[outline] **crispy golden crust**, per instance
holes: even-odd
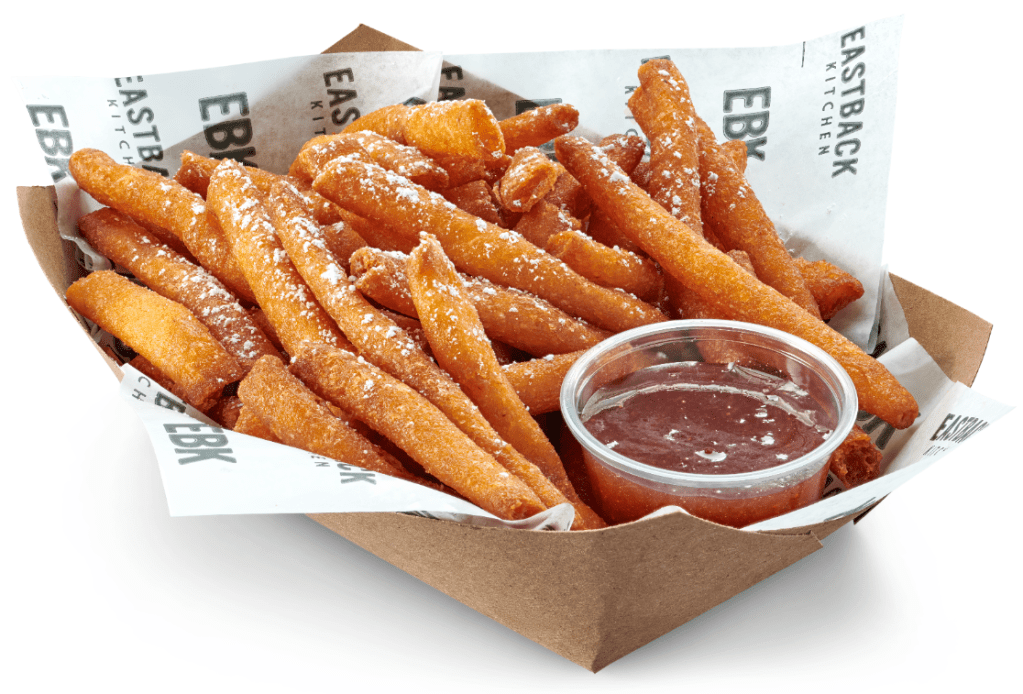
[[[718,145],[712,131],[703,121],[697,118],[700,135],[699,141],[702,190],[702,213],[705,226],[726,248],[743,250],[748,254],[760,279],[788,297],[814,317],[820,317],[820,311],[793,259],[779,238],[773,224],[741,172],[735,168],[733,157]]]
[[[561,135],[571,132],[578,124],[579,114],[576,108],[568,104],[559,103],[534,108],[512,117],[500,121],[499,125],[504,137],[506,153],[512,154],[524,147],[538,147]]]
[[[494,199],[491,187],[483,180],[476,180],[461,186],[444,190],[441,195],[461,209],[492,224],[499,225],[502,221],[500,212]]]
[[[796,266],[804,278],[820,309],[822,319],[827,320],[833,317],[836,313],[861,297],[864,292],[862,284],[855,277],[824,259],[812,262],[798,257],[795,261]]]
[[[560,391],[565,374],[585,350],[558,355],[552,355],[527,361],[508,364],[502,367],[505,375],[522,401],[534,416],[560,410]]]
[[[374,132],[402,144],[406,144],[404,137],[404,127],[412,107],[401,104],[397,104],[380,108],[360,117],[347,126],[343,132],[350,133],[366,130]]]
[[[665,316],[655,308],[625,293],[600,287],[572,271],[567,265],[528,242],[520,235],[490,224],[458,209],[442,197],[378,167],[337,159],[330,163],[314,183],[314,188],[326,197],[358,214],[385,224],[408,238],[422,230],[435,235],[454,262],[464,272],[527,291],[547,300],[552,304],[599,327],[616,331],[663,320]]]
[[[557,234],[565,231],[580,230],[582,226],[581,221],[574,217],[564,208],[543,199],[534,205],[518,219],[514,229],[531,243],[550,252],[547,246],[550,239]]]
[[[504,374],[471,302],[464,292],[460,278],[435,238],[425,234],[421,242],[409,257],[407,267],[410,288],[420,319],[438,363],[455,379],[501,436],[538,468],[574,505],[584,527],[595,527],[599,517],[578,500],[556,450],[518,397]]]
[[[497,285],[483,279],[462,275],[464,288],[477,311],[489,337],[535,356],[566,353],[591,347],[611,334],[571,316],[545,301],[526,292]],[[353,255],[352,271],[356,278],[356,286],[362,293],[388,308],[413,317],[417,315],[409,290],[405,266],[406,254],[384,252],[374,249],[361,249]]]
[[[517,477],[511,474],[457,428],[443,413],[417,392],[381,370],[347,352],[323,345],[308,344],[292,364],[292,370],[318,394],[350,412],[404,450],[430,474],[482,508],[501,518],[518,519],[529,517],[545,509],[545,504]]]
[[[259,418],[273,433],[275,437],[285,444],[376,472],[412,481],[417,481],[389,455],[339,419],[297,378],[286,369],[281,360],[273,357],[261,358],[239,384],[238,395],[247,410]]]
[[[246,275],[260,305],[287,352],[294,356],[304,341],[322,342],[348,348],[350,344],[316,300],[288,257],[277,237],[265,205],[264,195],[257,189],[245,167],[231,160],[224,160],[212,175],[208,193],[209,204],[229,237],[234,254]]]
[[[613,219],[619,228],[641,246],[666,272],[725,311],[729,318],[767,325],[803,338],[828,352],[846,369],[856,386],[861,408],[880,417],[897,428],[907,428],[918,415],[918,407],[911,394],[879,363],[850,341],[773,289],[759,281],[668,213],[633,183],[591,144],[581,138],[563,137],[555,142],[559,159],[587,189],[590,194]]]
[[[184,306],[136,284],[112,271],[94,272],[72,284],[67,291],[67,300],[71,307],[132,348],[181,388],[181,393],[192,406],[204,411],[213,406],[225,386],[241,378],[243,371],[239,364],[210,333],[208,329]]]
[[[275,347],[234,296],[209,272],[176,253],[125,216],[109,208],[102,208],[79,219],[79,228],[82,234],[97,251],[115,263],[125,268],[152,290],[187,307],[210,331],[215,338],[247,369],[260,357],[266,354],[280,356]]]
[[[516,152],[500,180],[493,190],[502,207],[513,212],[522,213],[527,211],[552,190],[558,177],[558,172],[553,162],[536,147],[524,147]]]
[[[637,72],[641,85],[630,97],[628,105],[636,120],[650,141],[650,176],[647,191],[651,197],[674,216],[702,235],[698,138],[694,110],[687,84],[675,65],[670,60],[654,59],[643,64]]]
[[[117,163],[105,153],[92,149],[83,149],[75,152],[69,160],[69,169],[79,186],[99,202],[118,211],[147,226],[151,225],[167,230],[179,238],[198,261],[237,295],[249,301],[254,301],[254,296],[231,252],[230,246],[215,220],[209,216],[202,197],[174,181],[145,170]]]
[[[579,274],[602,286],[620,289],[636,296],[646,302],[656,302],[664,288],[663,279],[655,263],[650,259],[622,249],[605,246],[579,231],[561,231],[550,238],[545,246],[545,250],[562,260]]]
[[[867,433],[856,424],[845,440],[835,451],[829,460],[829,469],[848,489],[880,477],[881,469],[882,453],[873,443]]]

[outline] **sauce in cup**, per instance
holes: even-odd
[[[646,326],[611,337],[582,356],[566,376],[562,391],[562,410],[570,431],[580,443],[600,511],[611,524],[635,520],[663,506],[674,505],[707,520],[737,528],[805,506],[819,499],[826,479],[828,458],[852,428],[857,408],[855,392],[847,374],[827,354],[800,339],[769,328],[730,321],[677,321]]]

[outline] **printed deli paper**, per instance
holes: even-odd
[[[302,144],[316,135],[337,132],[359,116],[386,105],[409,100],[431,101],[437,95],[441,55],[428,52],[384,52],[317,55],[174,73],[97,78],[67,77],[32,77],[19,79],[24,101],[58,193],[61,237],[75,241],[83,252],[87,269],[110,266],[78,236],[74,220],[96,207],[93,200],[79,191],[67,171],[67,159],[75,149],[99,148],[120,162],[172,175],[179,169],[181,153],[186,150],[214,158],[231,157],[269,171],[286,172]]]
[[[793,46],[774,48],[703,50],[663,49],[448,57],[443,67],[439,53],[334,54],[175,74],[96,80],[60,78],[22,80],[27,106],[58,189],[62,235],[80,244],[84,269],[109,265],[76,236],[75,220],[95,204],[66,177],[66,158],[74,148],[96,147],[130,163],[173,172],[183,148],[214,156],[232,153],[271,171],[285,171],[302,143],[319,133],[339,131],[354,116],[384,105],[418,99],[484,97],[499,119],[552,100],[573,103],[582,113],[578,134],[594,139],[617,132],[637,132],[625,106],[643,59],[667,55],[679,64],[690,85],[698,112],[722,136],[746,141],[751,182],[792,250],[811,259],[823,257],[837,261],[863,281],[867,295],[831,323],[864,346],[884,345],[883,361],[919,400],[922,415],[910,429],[898,432],[866,415],[859,421],[885,453],[886,476],[848,492],[832,487],[827,498],[809,508],[755,525],[753,531],[799,527],[866,508],[1009,410],[947,379],[909,332],[881,260],[900,21],[886,20]],[[137,410],[152,439],[172,515],[370,511],[400,511],[485,524],[503,523],[476,506],[420,486],[364,471],[350,465],[221,429],[127,366],[121,390]],[[561,530],[570,526],[572,510],[566,505],[514,526]]]

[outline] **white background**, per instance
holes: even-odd
[[[905,686],[972,686],[977,691],[1016,686],[1023,613],[1018,564],[1019,410],[1014,412],[895,493],[858,524],[833,534],[822,550],[594,675],[530,642],[301,517],[169,518],[151,449],[141,425],[116,393],[116,382],[45,280],[20,230],[13,186],[39,181],[41,165],[26,115],[7,79],[0,87],[5,149],[0,160],[0,207],[6,263],[0,277],[4,357],[2,430],[7,449],[0,470],[0,688],[10,691],[303,691],[513,691],[700,690],[773,692],[895,690]],[[980,315],[996,326],[975,389],[999,401],[1019,405],[1019,269],[1018,12],[980,1],[952,13],[927,2],[726,2],[689,10],[683,2],[618,3],[612,9],[579,11],[548,1],[487,4],[457,0],[403,10],[400,3],[311,3],[295,0],[271,6],[180,1],[160,7],[159,3],[23,3],[3,21],[3,62],[9,74],[144,74],[319,52],[362,22],[425,49],[459,53],[491,51],[791,44],[895,14],[905,14],[885,256],[893,271]]]

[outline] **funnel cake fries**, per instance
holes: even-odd
[[[157,369],[176,384],[190,405],[205,412],[216,403],[226,385],[241,379],[243,368],[210,333],[208,329],[184,306],[136,284],[112,271],[98,271],[78,280],[69,287],[66,294],[69,305],[79,313],[122,341],[145,358]]]
[[[687,224],[696,232],[702,234],[699,159],[695,113],[686,82],[672,61],[663,59],[653,59],[643,64],[638,71],[640,85],[629,98],[628,105],[637,122],[650,141],[650,182],[648,190],[650,196],[676,218]]]
[[[519,398],[503,373],[474,308],[462,289],[462,280],[434,237],[424,234],[422,240],[407,261],[409,285],[422,324],[438,362],[460,385],[503,438],[539,468],[573,504],[579,517],[590,527],[599,522],[599,517],[578,499],[555,449]]]
[[[458,209],[442,197],[381,168],[341,158],[332,161],[314,183],[314,189],[329,199],[361,216],[374,220],[411,239],[421,230],[436,236],[449,256],[462,271],[533,293],[558,307],[599,327],[615,331],[664,320],[664,313],[628,294],[598,286],[574,272],[567,265],[533,245],[516,233],[497,227]]]
[[[420,481],[409,473],[393,458],[335,416],[301,381],[289,372],[277,357],[265,357],[259,360],[238,386],[238,395],[247,410],[258,418],[282,443],[372,471],[415,482]]]
[[[321,344],[307,344],[292,364],[293,372],[319,395],[331,401],[386,437],[407,453],[431,475],[482,508],[503,519],[526,519],[547,507],[520,479],[509,472],[458,429],[453,422],[420,394],[376,367],[348,352]]]
[[[83,149],[75,152],[69,160],[69,169],[77,184],[99,202],[116,210],[147,226],[154,226],[167,231],[178,237],[197,260],[228,287],[236,295],[249,301],[255,300],[221,230],[209,216],[203,199],[175,181],[166,179],[158,174],[132,166],[119,164],[103,152],[92,149]]]
[[[702,189],[702,215],[704,224],[727,250],[737,249],[745,251],[750,257],[758,277],[816,317],[820,318],[820,311],[799,270],[778,236],[773,224],[741,172],[735,167],[733,157],[718,145],[712,130],[697,117],[699,132],[700,162]]]
[[[464,290],[476,309],[488,337],[538,357],[585,349],[610,336],[609,332],[596,328],[556,308],[545,301],[525,292],[494,284],[484,279],[462,275]],[[352,257],[352,271],[356,278],[356,287],[364,294],[380,304],[411,317],[416,317],[415,306],[409,290],[406,272],[406,255],[366,248],[357,251]]]
[[[362,355],[370,362],[412,387],[443,412],[474,442],[527,484],[548,507],[570,501],[539,470],[504,441],[465,393],[422,350],[396,323],[364,299],[340,269],[328,250],[323,246],[318,227],[311,221],[298,196],[284,184],[279,184],[268,203],[281,240],[297,267],[325,308]]]
[[[512,117],[499,121],[499,126],[504,137],[506,154],[512,155],[518,150],[524,147],[538,147],[561,135],[571,132],[578,124],[579,114],[576,108],[568,104],[559,103],[534,108]]]
[[[275,347],[237,300],[220,282],[203,268],[182,257],[125,216],[109,208],[102,208],[79,219],[79,230],[93,248],[113,262],[128,270],[148,287],[160,294],[184,305],[207,327],[215,338],[248,370],[264,354],[280,356]]]
[[[559,411],[560,407],[560,389],[567,371],[585,351],[574,352],[503,365],[503,372],[530,413],[536,415]]]
[[[322,342],[348,348],[350,344],[318,303],[288,257],[276,235],[264,203],[264,195],[258,190],[244,167],[235,161],[227,159],[222,162],[212,176],[208,191],[209,204],[231,242],[232,249],[250,284],[261,307],[289,355],[295,355],[304,341]]]
[[[847,370],[856,386],[861,408],[876,415],[896,428],[907,428],[918,415],[917,404],[908,391],[880,364],[847,339],[767,285],[763,284],[664,210],[591,144],[580,138],[564,136],[556,140],[556,151],[560,160],[619,227],[660,264],[663,270],[719,308],[729,318],[767,325],[801,337],[825,350]]]

